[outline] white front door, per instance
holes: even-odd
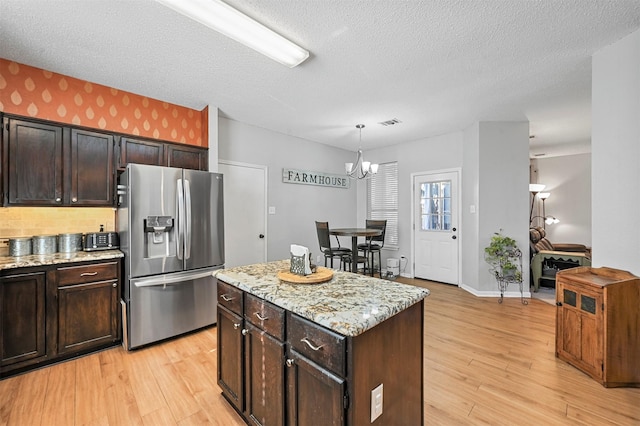
[[[458,193],[459,171],[445,171],[432,173],[416,174],[413,178],[414,240],[414,276],[418,278],[458,285],[459,281],[459,204]]]
[[[267,257],[267,237],[266,194],[267,170],[266,166],[232,162],[219,160],[219,172],[224,174],[225,268],[265,262]]]

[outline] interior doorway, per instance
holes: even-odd
[[[267,183],[267,166],[219,160],[219,172],[224,175],[225,268],[266,262],[267,256]]]

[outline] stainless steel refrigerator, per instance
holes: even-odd
[[[117,223],[121,249],[124,253],[123,336],[126,347],[131,349],[216,323],[216,283],[212,273],[224,266],[223,176],[217,173],[147,165],[129,164],[119,180]]]

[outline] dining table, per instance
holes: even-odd
[[[382,230],[378,229],[368,228],[334,228],[329,230],[329,235],[342,236],[347,236],[351,237],[352,241],[352,254],[351,259],[352,263],[351,267],[351,271],[357,271],[358,255],[358,237],[369,237],[378,236],[382,234]]]

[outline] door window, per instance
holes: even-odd
[[[447,231],[451,230],[452,223],[451,200],[451,180],[444,180],[446,181],[428,182],[421,183],[420,199],[421,207],[421,230],[426,231],[436,231],[440,230]]]

